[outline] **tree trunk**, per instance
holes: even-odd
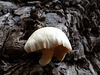
[[[5,0],[7,1],[4,0],[0,1],[0,75],[100,75],[100,0]],[[27,54],[24,49],[24,46],[27,40],[32,33],[36,30],[43,27],[55,27],[61,29],[68,37],[71,43],[72,47],[72,51],[66,55],[65,59],[61,62],[54,58],[52,60],[48,65],[44,66],[45,67],[40,66],[38,62],[41,56],[41,53],[33,53]]]

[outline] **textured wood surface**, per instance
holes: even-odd
[[[1,1],[0,2],[0,74],[3,75],[52,75],[100,75],[100,0],[37,0],[9,0],[3,0]],[[60,62],[55,58],[53,58],[51,62],[47,65],[44,67],[40,66],[38,62],[41,56],[41,53],[33,53],[27,54],[24,49],[24,46],[29,36],[36,30],[43,27],[56,27],[60,29],[65,32],[69,39],[71,43],[73,50],[69,53],[65,57],[64,61]]]

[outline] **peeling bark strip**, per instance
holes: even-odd
[[[37,0],[9,0],[3,0],[1,1],[0,2],[0,75],[100,75],[100,0]],[[23,48],[29,36],[36,30],[43,27],[55,27],[61,29],[68,37],[71,43],[73,49],[72,52],[67,54],[64,60],[65,61],[59,62],[57,59],[53,58],[51,62],[46,66],[45,67],[41,67],[38,62],[41,56],[41,53],[33,53],[27,54]]]

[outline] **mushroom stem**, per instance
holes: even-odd
[[[57,50],[54,55],[59,61],[62,61],[64,58],[66,54],[65,52],[62,52],[62,51],[61,52],[57,52]],[[62,53],[61,52],[62,52]]]
[[[54,52],[54,56],[60,61],[62,61],[67,53],[69,53],[65,50],[67,49],[62,46],[59,46],[55,48]]]
[[[50,62],[53,56],[54,50],[55,49],[46,49],[42,50],[42,56],[40,60],[39,61],[40,65],[43,66],[44,66]]]

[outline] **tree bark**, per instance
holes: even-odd
[[[0,74],[3,75],[100,75],[100,0],[42,0],[5,0],[7,1],[4,0],[0,1]],[[48,65],[44,66],[45,67],[40,66],[38,62],[41,56],[41,53],[36,53],[38,52],[28,54],[25,52],[24,47],[25,44],[30,35],[36,30],[43,27],[55,27],[61,29],[68,37],[71,43],[72,47],[72,51],[66,55],[65,59],[61,62],[54,58],[52,60]]]

